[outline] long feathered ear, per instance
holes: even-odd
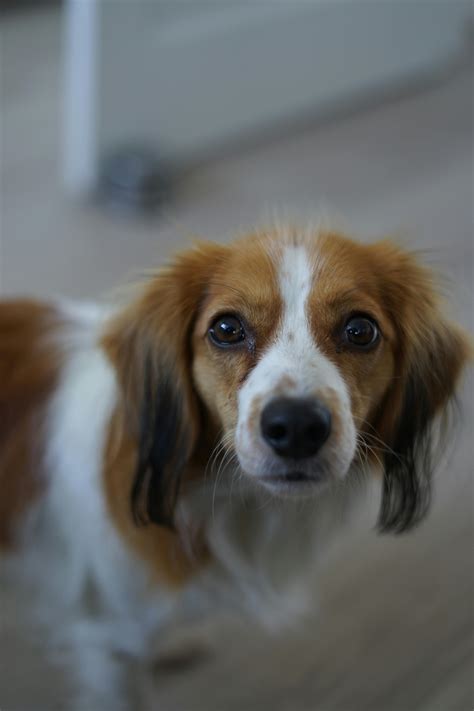
[[[460,327],[449,322],[442,314],[432,272],[419,265],[413,256],[403,252],[386,241],[375,245],[383,278],[380,286],[384,301],[390,312],[398,335],[398,348],[395,357],[395,376],[378,415],[376,425],[380,438],[388,446],[383,454],[384,466],[384,478],[382,500],[378,523],[381,530],[399,533],[416,525],[427,512],[430,502],[434,452],[434,431],[439,439],[443,434],[443,428],[433,430],[433,421],[437,416],[447,414],[448,406],[453,400],[457,383],[464,366],[472,355],[472,347],[467,336]]]
[[[130,496],[133,516],[137,523],[151,522],[172,527],[174,510],[179,492],[182,472],[192,453],[198,436],[200,423],[200,407],[193,385],[191,371],[191,332],[198,311],[214,268],[221,259],[226,248],[210,244],[201,244],[177,258],[174,263],[158,272],[145,286],[138,297],[110,323],[103,338],[103,345],[117,372],[122,391],[127,426],[137,447],[136,471]]]

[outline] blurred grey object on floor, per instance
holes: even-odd
[[[289,207],[301,221],[314,214],[321,202],[342,212],[351,232],[372,235],[405,230],[405,242],[424,252],[427,260],[448,275],[457,318],[472,330],[473,73],[472,47],[466,63],[439,82],[394,100],[299,128],[288,122],[285,132],[203,163],[188,175],[173,206],[154,219],[124,218],[91,204],[77,204],[65,197],[59,177],[62,91],[60,54],[62,17],[56,8],[9,14],[1,22],[0,91],[0,290],[3,295],[26,293],[43,297],[56,294],[91,299],[120,284],[129,272],[158,263],[189,242],[189,233],[224,241],[239,228],[256,223],[274,206]],[[424,526],[404,538],[379,537],[373,531],[378,496],[369,496],[333,551],[323,572],[318,616],[279,639],[270,640],[253,625],[234,619],[219,619],[196,630],[204,643],[216,646],[220,653],[179,674],[164,673],[165,665],[137,672],[141,711],[163,708],[169,711],[266,711],[466,711],[474,706],[472,683],[473,653],[473,514],[472,381],[467,382],[461,395],[463,410],[446,459],[437,474],[435,505]],[[0,707],[9,711],[62,710],[69,681],[47,663],[42,635],[28,623],[29,590],[24,597],[0,583]]]
[[[156,209],[168,203],[171,198],[173,181],[173,168],[167,165],[167,161],[152,150],[137,146],[126,146],[104,159],[100,174],[98,187],[102,197],[118,208],[133,210],[145,210]]]

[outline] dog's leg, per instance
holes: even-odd
[[[106,649],[98,647],[90,647],[77,650],[76,654],[73,683],[75,688],[70,702],[70,711],[134,711],[133,694],[131,686],[129,666],[126,659],[118,656]]]
[[[70,681],[69,703],[66,707],[67,711],[135,711],[134,692],[132,680],[133,660],[134,655],[128,653],[117,645],[117,628],[121,627],[120,623],[114,625],[113,621],[88,619],[74,622],[64,626],[62,632],[56,636],[54,647],[55,662],[64,668]]]

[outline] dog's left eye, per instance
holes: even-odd
[[[209,336],[214,343],[220,346],[230,346],[238,344],[245,339],[245,330],[240,320],[237,316],[229,314],[220,316],[213,322],[209,330]]]
[[[379,340],[379,330],[375,321],[367,316],[362,315],[358,315],[350,318],[345,325],[344,330],[344,337],[347,343],[360,348],[366,349],[374,345]]]

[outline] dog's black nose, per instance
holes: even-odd
[[[328,409],[316,400],[312,399],[278,398],[266,405],[261,415],[261,431],[264,439],[276,453],[283,457],[298,459],[314,456],[328,438],[331,430],[331,415]]]

